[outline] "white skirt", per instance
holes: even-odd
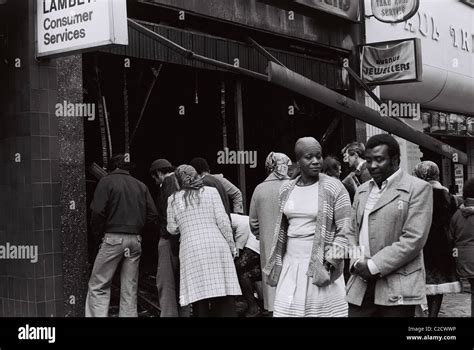
[[[306,275],[309,264],[313,242],[313,237],[303,238],[296,238],[288,237],[287,249],[283,259],[282,271],[277,286],[274,307],[274,317],[348,317],[348,305],[345,300],[345,283],[342,275],[333,283],[325,287],[319,287],[311,283],[313,279]]]

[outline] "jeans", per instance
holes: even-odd
[[[120,277],[121,279],[119,317],[137,317],[137,295],[140,257],[142,252],[141,243],[141,236],[134,234],[112,233],[106,233],[96,258],[88,286],[88,292],[86,301],[85,314],[86,317],[107,317],[110,301],[110,288],[114,274],[120,262],[123,260]]]

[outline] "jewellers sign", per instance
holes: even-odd
[[[322,11],[341,17],[355,21],[359,21],[359,1],[347,0],[293,0],[295,3],[318,10]]]
[[[421,81],[422,73],[421,50],[420,39],[407,39],[407,40],[383,42],[374,43],[362,46],[361,65],[361,75],[364,82],[376,85],[402,83]]]
[[[372,12],[376,19],[383,22],[390,23],[397,23],[405,21],[415,15],[418,10],[420,0],[371,0]]]
[[[126,0],[37,0],[37,56],[40,57],[113,44],[128,45],[128,34],[126,4]]]

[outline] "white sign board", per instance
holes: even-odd
[[[40,57],[89,48],[113,44],[128,45],[128,34],[126,0],[37,0],[37,56]]]
[[[361,76],[365,83],[372,84],[381,84],[398,83],[412,81],[417,81],[421,80],[421,58],[419,46],[419,39],[408,40],[386,43],[382,42],[365,45],[362,47],[361,68]]]

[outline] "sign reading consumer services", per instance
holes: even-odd
[[[37,56],[39,57],[112,44],[128,45],[128,34],[126,4],[126,0],[37,0]]]
[[[361,69],[362,79],[369,84],[375,84],[379,85],[384,84],[404,83],[408,82],[421,81],[422,69],[420,43],[420,39],[407,39],[409,40],[374,43],[362,46]]]

